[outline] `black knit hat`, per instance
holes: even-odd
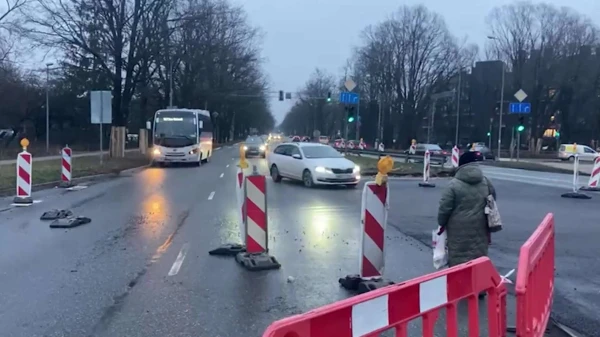
[[[459,159],[459,166],[465,165],[476,161],[477,157],[476,152],[469,151],[462,154]]]

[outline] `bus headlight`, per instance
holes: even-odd
[[[153,155],[155,156],[159,156],[161,153],[159,149],[157,148],[156,147],[153,151]]]
[[[190,151],[189,152],[190,155],[197,154],[199,150],[198,148],[194,148]]]

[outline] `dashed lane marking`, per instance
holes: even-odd
[[[179,271],[187,254],[187,252],[189,248],[189,243],[185,243],[183,246],[171,268],[168,274],[168,276],[172,276],[177,275]]]
[[[212,191],[208,197],[208,200],[212,200],[215,194],[215,191]]]
[[[231,165],[227,164],[226,167],[227,168]]]
[[[225,173],[221,173],[220,178],[223,178],[224,174]]]
[[[214,151],[220,150],[222,148],[220,147],[216,148],[215,147]]]

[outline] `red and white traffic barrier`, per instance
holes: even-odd
[[[361,238],[359,258],[359,274],[355,275],[348,275],[344,278],[338,279],[341,286],[349,290],[363,293],[383,287],[394,283],[383,278],[385,263],[385,233],[387,222],[389,206],[389,186],[384,181],[380,186],[375,182],[367,182],[363,189],[361,204]]]
[[[564,193],[560,196],[564,198],[583,199],[591,199],[591,197],[585,194],[579,192],[579,155],[575,153],[574,157],[573,168],[572,191],[572,192]]]
[[[245,215],[244,217],[245,208],[244,185],[244,170],[239,166],[236,175],[235,185],[236,193],[236,197],[238,212],[238,222],[240,230],[241,241],[244,242],[246,237],[244,221]]]
[[[451,161],[452,165],[453,168],[457,168],[459,165],[459,159],[460,155],[459,150],[457,146],[454,146],[452,149]]]
[[[247,269],[253,271],[273,269],[279,269],[281,266],[277,260],[268,254],[268,227],[266,183],[266,176],[258,174],[256,165],[254,166],[252,175],[246,176],[244,186],[244,220],[245,228],[244,232],[245,236],[246,251],[236,255],[236,260]]]
[[[411,144],[411,145],[409,149],[409,154],[414,154],[412,155],[416,154],[416,143],[415,143]]]
[[[61,164],[61,180],[60,187],[72,187],[72,149],[67,146],[61,150],[62,157]]]
[[[32,156],[24,147],[23,151],[18,154],[16,166],[16,195],[14,199],[14,205],[31,205],[33,202],[32,195]]]
[[[360,275],[362,279],[375,278],[381,278],[384,270],[384,255],[385,233],[387,221],[389,205],[389,189],[387,184],[378,185],[374,182],[367,182],[363,189],[361,212],[362,233],[360,255],[359,265]]]
[[[384,152],[385,148],[383,143],[379,143],[378,147],[378,151],[380,152]]]
[[[430,170],[431,154],[429,150],[426,150],[424,155],[423,166],[423,181],[419,183],[420,188],[421,187],[435,187],[435,184],[434,184],[429,181],[430,179]]]
[[[581,188],[581,190],[592,191],[600,191],[600,156],[596,156],[598,157],[595,157],[593,168],[588,182],[588,185]]]
[[[247,253],[260,253],[268,251],[268,242],[266,196],[266,177],[262,175],[252,175],[246,177],[245,190],[245,203],[246,241]]]
[[[354,149],[355,147],[354,142],[350,141],[348,144],[348,148],[350,149]]]

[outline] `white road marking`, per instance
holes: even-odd
[[[189,248],[189,243],[185,243],[182,248],[177,257],[168,274],[168,276],[172,276],[176,275],[179,271],[186,256],[187,252]]]
[[[216,151],[222,148],[220,147],[216,148],[213,150]]]
[[[208,200],[212,200],[215,194],[215,191],[212,191],[208,197]]]
[[[225,173],[221,173],[220,178],[223,178],[224,174]]]
[[[227,168],[231,165],[227,164],[226,167]]]

